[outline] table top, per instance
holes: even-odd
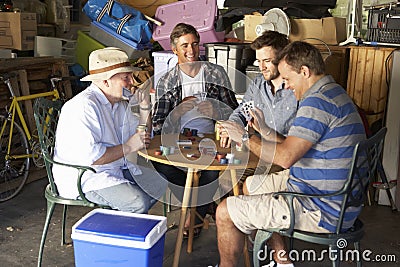
[[[220,148],[219,141],[215,141],[215,136],[211,134],[207,134],[203,137],[187,137],[182,135],[172,134],[168,134],[164,135],[155,135],[148,148],[138,151],[138,154],[147,159],[160,163],[182,167],[205,170],[227,170],[253,168],[257,167],[260,159],[254,154],[247,151],[237,151],[235,147],[229,148]],[[233,153],[234,159],[240,159],[240,164],[229,163],[225,164],[218,163],[219,162],[212,153],[206,153],[207,149],[215,151],[221,154]],[[174,147],[174,153],[167,155],[157,155],[156,151],[160,152],[160,146],[169,147]],[[178,144],[177,140],[182,141],[192,141],[192,144]]]

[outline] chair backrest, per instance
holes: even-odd
[[[385,137],[387,131],[386,127],[381,129],[374,135],[366,140],[360,142],[356,145],[353,153],[352,162],[347,180],[342,189],[344,196],[336,232],[339,233],[342,227],[345,212],[350,207],[359,207],[363,205],[370,184],[377,174],[377,169],[378,163],[381,159],[382,150]]]
[[[58,120],[60,114],[63,101],[59,100],[50,100],[46,98],[36,98],[34,105],[34,116],[38,132],[39,142],[47,173],[52,192],[58,194],[58,192],[54,180],[52,170],[52,161],[55,143],[55,139],[56,131]]]

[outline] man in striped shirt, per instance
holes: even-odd
[[[324,74],[324,62],[318,49],[306,42],[293,42],[283,49],[277,57],[278,69],[284,79],[287,88],[293,90],[299,102],[297,114],[286,138],[278,135],[264,123],[262,112],[256,108],[251,112],[255,120],[249,124],[261,133],[261,138],[255,135],[251,136],[239,129],[225,125],[231,139],[246,144],[252,152],[258,155],[262,160],[279,165],[288,170],[267,175],[256,175],[248,178],[244,186],[244,196],[229,197],[218,206],[217,213],[218,241],[220,256],[220,267],[236,266],[244,240],[243,234],[248,234],[257,229],[284,228],[289,226],[290,217],[287,203],[282,197],[274,198],[271,193],[284,190],[298,192],[320,194],[336,191],[341,188],[347,177],[355,144],[365,138],[364,126],[355,106],[345,90],[335,83],[331,76]],[[309,201],[295,198],[294,202],[296,229],[321,233],[334,232],[340,209],[340,199],[313,199]],[[350,228],[361,210],[360,209],[346,211],[343,230]],[[283,238],[277,234],[273,234],[268,244],[276,251],[285,250]],[[293,266],[289,258],[279,257],[275,252],[273,266]]]

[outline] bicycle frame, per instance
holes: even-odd
[[[20,121],[23,129],[27,137],[28,141],[31,141],[32,137],[30,133],[26,122],[19,104],[20,101],[32,100],[41,97],[47,97],[52,96],[56,99],[59,99],[59,95],[58,90],[54,89],[54,90],[47,92],[40,93],[23,96],[15,96],[11,90],[12,100],[11,105],[8,111],[8,115],[10,119],[11,116],[10,132],[7,149],[6,160],[11,158],[16,159],[21,158],[32,157],[32,155],[16,155],[10,156],[10,152],[12,139],[13,129],[15,119],[15,115],[16,111]],[[0,137],[3,136],[5,128],[6,128],[7,120],[6,120],[1,128]]]

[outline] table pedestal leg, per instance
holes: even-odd
[[[194,229],[196,218],[196,210],[198,194],[199,176],[197,171],[193,175],[193,182],[192,187],[191,202],[192,204],[190,210],[190,220],[189,235],[188,239],[187,252],[190,253],[192,252],[193,248]]]
[[[189,168],[187,172],[187,175],[185,187],[183,196],[181,214],[180,221],[178,230],[178,234],[176,243],[174,256],[173,263],[172,267],[178,267],[179,265],[179,259],[182,245],[183,237],[184,226],[186,217],[187,208],[189,204],[190,193],[192,184],[193,176],[195,172],[194,168]]]
[[[235,196],[239,195],[240,194],[239,191],[239,184],[237,180],[236,170],[235,169],[231,169],[230,172],[232,185],[233,187],[233,192]]]
[[[236,174],[236,170],[232,169],[230,171],[231,179],[233,187],[233,192],[235,196],[239,195],[240,194],[239,189],[239,184],[237,180]],[[248,254],[247,241],[246,239],[245,239],[243,251],[244,261],[244,263],[246,267],[250,267],[250,258]]]

